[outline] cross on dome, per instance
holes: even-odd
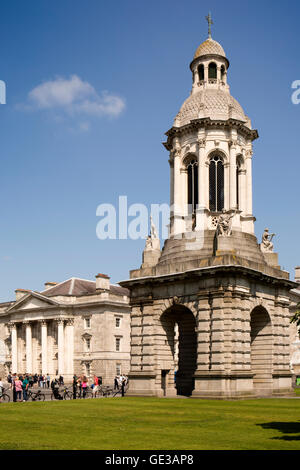
[[[211,35],[211,25],[214,24],[212,20],[211,13],[210,11],[207,17],[206,15],[206,19],[208,23],[208,36],[209,38],[213,37]]]

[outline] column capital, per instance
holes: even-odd
[[[38,320],[37,320],[40,325],[43,326],[47,326],[48,322],[46,319],[40,319]]]
[[[228,144],[231,149],[235,149],[238,144],[238,141],[236,140],[230,140],[229,139]]]
[[[199,137],[198,142],[199,148],[205,148],[206,144],[206,139],[200,138]]]
[[[32,322],[29,320],[25,320],[21,322],[23,323],[22,324],[26,326],[31,325]]]
[[[65,319],[64,318],[60,318],[58,317],[53,319],[55,320],[53,321],[56,321],[58,325],[64,324]]]
[[[69,318],[67,319],[66,320],[66,325],[69,326],[73,326],[74,324],[74,318]]]

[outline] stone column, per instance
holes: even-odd
[[[57,319],[58,329],[58,374],[63,376],[64,372],[64,320],[62,319]]]
[[[41,340],[42,360],[42,374],[45,375],[48,373],[48,353],[47,334],[47,324],[46,320],[42,320],[40,321],[41,327]]]
[[[199,146],[198,163],[198,207],[196,223],[196,230],[202,230],[206,229],[206,219],[205,210],[209,208],[207,202],[208,196],[208,186],[207,169],[205,159],[205,154],[206,140],[200,138],[198,142]]]
[[[18,357],[17,338],[17,327],[16,323],[12,323],[10,324],[11,334],[11,347],[12,345],[11,354],[12,361],[11,364],[11,372],[14,373],[18,373]]]
[[[229,146],[230,144],[230,205],[230,209],[235,210],[237,206],[237,171],[236,152],[236,148],[237,142],[235,141],[230,141]]]
[[[173,154],[174,156],[174,214],[174,235],[183,233],[183,225],[181,201],[182,201],[182,194],[181,175],[180,171],[181,163],[180,156],[181,158],[181,152],[179,147],[177,147]]]
[[[248,150],[246,154],[246,171],[247,191],[247,215],[252,215],[252,151]]]
[[[32,335],[31,322],[27,321],[25,322],[24,322],[26,329],[26,372],[29,373],[33,373],[32,366]]]
[[[65,335],[66,344],[65,345],[66,354],[65,361],[65,371],[66,379],[71,382],[74,372],[74,367],[73,363],[74,353],[74,320],[75,319],[71,318],[67,320],[65,330],[66,334]]]
[[[243,215],[245,215],[247,211],[247,207],[246,188],[246,170],[240,170],[239,175],[239,201],[239,208],[242,212]]]

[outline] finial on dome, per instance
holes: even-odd
[[[206,15],[206,19],[208,23],[208,36],[211,40],[212,35],[211,37],[211,26],[213,23],[211,15],[211,13],[210,11],[207,17]]]

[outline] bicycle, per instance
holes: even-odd
[[[73,397],[73,393],[66,387],[64,387],[60,394],[59,390],[58,392],[58,396],[62,397],[61,399],[67,400],[68,399],[72,399]],[[61,398],[56,398],[53,392],[51,394],[51,400],[56,400]]]
[[[45,394],[42,393],[41,390],[36,390],[38,391],[34,392],[31,390],[28,391],[28,396],[27,400],[29,401],[30,397],[32,401],[45,401]]]
[[[99,387],[98,385],[98,390],[94,393],[94,397],[97,398],[98,396],[98,398],[102,396],[107,397],[111,396],[112,392],[113,394],[113,389],[109,386],[104,386],[100,385]]]
[[[9,389],[4,389],[4,387],[0,396],[0,401],[9,402],[10,402],[10,396],[7,394],[3,392],[7,392],[5,391]]]
[[[71,392],[70,391],[67,387],[64,387],[63,392],[63,399],[65,400],[69,399],[73,399],[73,393]]]
[[[115,391],[114,392],[112,396],[114,397],[119,394],[122,396],[122,387],[120,387]],[[129,386],[129,383],[127,383],[124,388],[124,396],[128,390]]]

